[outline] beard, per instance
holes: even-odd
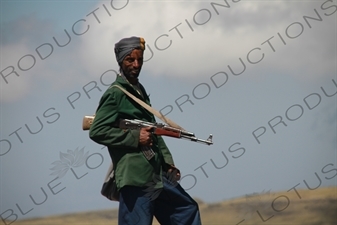
[[[141,69],[124,69],[123,72],[124,76],[128,78],[138,78],[140,73]]]

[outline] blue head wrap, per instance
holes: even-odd
[[[121,64],[125,57],[129,54],[135,49],[138,49],[145,50],[145,41],[143,38],[139,37],[134,37],[126,38],[121,39],[118,43],[115,44],[114,52],[115,50],[116,59],[119,65],[120,64]]]

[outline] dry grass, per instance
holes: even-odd
[[[337,225],[337,187],[330,187],[328,188],[322,188],[315,190],[298,190],[298,194],[294,190],[287,192],[270,193],[268,192],[258,195],[246,196],[239,198],[212,204],[206,204],[198,199],[201,215],[203,225],[245,225],[252,224],[256,225],[260,224],[269,225],[325,225]],[[55,216],[20,221],[16,221],[14,225],[64,225],[68,224],[73,225],[117,225],[117,218],[118,212],[116,209],[93,212],[88,212],[66,215]],[[154,219],[154,225],[158,225],[157,221]]]

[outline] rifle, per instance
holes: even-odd
[[[135,119],[133,120],[127,119],[123,119],[119,121],[119,128],[126,129],[139,129],[143,127],[152,127],[151,132],[154,134],[163,136],[167,136],[177,138],[187,139],[192,141],[195,142],[203,143],[208,145],[212,145],[213,144],[212,139],[212,134],[210,134],[208,138],[205,140],[195,137],[194,133],[172,127],[162,123],[153,123]]]

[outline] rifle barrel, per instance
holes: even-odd
[[[181,138],[187,139],[192,141],[195,142],[203,143],[208,145],[212,145],[213,144],[212,137],[213,137],[212,134],[210,134],[207,140],[200,139],[195,137],[196,136],[186,136],[182,135]]]

